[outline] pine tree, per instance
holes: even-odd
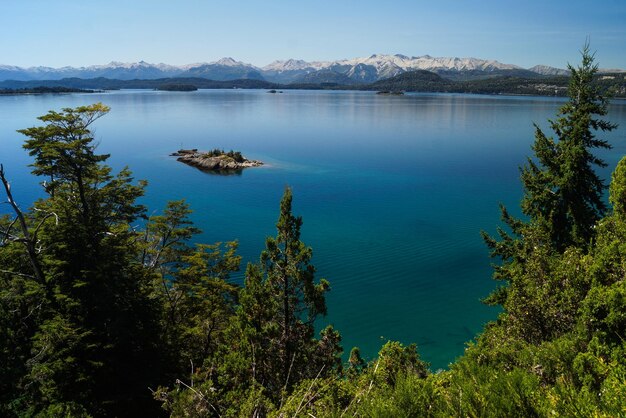
[[[534,158],[528,158],[527,164],[521,169],[521,180],[525,192],[520,206],[526,219],[522,220],[511,215],[505,207],[501,205],[502,219],[512,233],[498,227],[499,241],[483,232],[483,236],[494,257],[501,258],[502,264],[495,267],[494,279],[510,282],[523,274],[528,259],[539,249],[548,255],[554,252],[559,253],[571,246],[586,248],[594,234],[594,225],[607,212],[603,197],[606,186],[593,167],[605,167],[607,163],[592,153],[594,149],[610,149],[610,145],[606,140],[596,137],[597,132],[609,132],[617,126],[599,117],[607,115],[608,102],[594,86],[593,79],[598,69],[587,43],[582,50],[582,63],[577,69],[568,64],[571,74],[568,92],[569,101],[561,107],[556,120],[549,123],[557,138],[549,137],[535,124]],[[492,304],[503,304],[507,296],[506,288],[500,287],[487,298],[486,302]]]
[[[319,340],[315,338],[315,320],[326,313],[325,294],[329,289],[329,283],[323,279],[316,283],[314,266],[310,264],[313,250],[300,240],[301,217],[292,215],[292,191],[287,188],[281,201],[276,237],[268,237],[259,263],[250,263],[246,269],[244,286],[239,291],[237,308],[230,325],[224,332],[223,342],[214,354],[209,352],[202,365],[191,377],[194,386],[180,383],[177,390],[160,389],[157,396],[173,414],[186,415],[200,414],[230,416],[264,416],[288,397],[294,387],[304,380],[337,375],[341,370],[341,335],[331,326],[322,329]],[[183,269],[181,279],[194,270],[195,263],[191,263],[188,269]]]
[[[273,296],[277,299],[279,306],[276,318],[280,326],[281,333],[279,342],[280,350],[282,377],[286,386],[290,385],[290,371],[297,355],[302,353],[303,345],[313,337],[313,324],[318,315],[326,315],[326,309],[324,293],[329,290],[329,283],[323,278],[318,285],[314,283],[315,267],[309,263],[312,257],[312,249],[300,241],[300,230],[302,223],[302,217],[295,217],[292,213],[292,194],[291,189],[287,188],[280,203],[280,214],[277,224],[277,236],[266,238],[266,249],[261,256],[261,262],[267,277],[267,284],[272,290]]]
[[[534,155],[521,170],[521,180],[525,191],[520,208],[527,218],[523,220],[511,216],[505,207],[501,206],[502,218],[513,234],[499,228],[499,241],[482,232],[492,256],[502,259],[501,265],[495,266],[494,279],[507,282],[509,286],[497,288],[484,302],[491,304],[500,304],[505,308],[507,325],[510,332],[529,342],[537,343],[551,339],[571,330],[580,301],[589,289],[589,281],[563,266],[574,265],[593,243],[597,223],[604,215],[607,209],[603,199],[606,186],[593,167],[605,167],[606,163],[592,153],[596,149],[607,149],[611,147],[607,141],[596,137],[597,132],[609,132],[617,126],[600,118],[607,114],[607,100],[594,88],[593,79],[598,67],[594,63],[594,55],[589,52],[589,46],[585,45],[582,51],[582,63],[578,68],[570,67],[569,101],[560,108],[557,120],[549,122],[556,138],[549,137],[535,124]],[[571,259],[570,263],[563,263],[562,259]]]
[[[596,137],[596,131],[609,132],[617,126],[600,118],[607,114],[607,101],[593,85],[593,77],[599,71],[587,43],[582,50],[582,62],[578,68],[568,65],[571,75],[568,92],[569,101],[560,109],[557,120],[549,122],[557,138],[547,137],[539,127],[535,124],[535,142],[532,148],[535,154],[536,160],[529,158],[527,164],[521,171],[521,178],[525,192],[521,205],[523,213],[529,217],[531,223],[535,223],[546,231],[550,245],[559,252],[570,246],[586,247],[593,235],[594,224],[607,212],[603,197],[606,186],[593,167],[606,167],[606,163],[591,152],[595,149],[611,149],[610,144],[605,140]]]

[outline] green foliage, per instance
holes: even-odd
[[[26,411],[35,414],[45,411],[75,411],[81,408],[93,414],[114,414],[121,410],[145,407],[150,400],[144,385],[157,377],[158,368],[148,366],[157,361],[159,340],[157,307],[150,295],[150,280],[135,263],[134,233],[129,226],[145,210],[134,201],[143,194],[144,182],[134,186],[128,169],[112,176],[110,168],[102,164],[109,156],[96,154],[89,125],[109,111],[102,103],[47,114],[39,118],[46,125],[20,130],[29,138],[24,146],[35,158],[33,174],[47,178],[43,185],[48,197],[37,202],[31,212],[22,214],[16,209],[16,219],[25,218],[21,233],[23,239],[12,239],[14,226],[8,225],[5,230],[5,245],[1,249],[4,258],[16,250],[15,245],[25,241],[30,263],[14,264],[25,256],[17,256],[2,279],[8,284],[2,291],[3,310],[17,303],[21,306],[17,322],[27,321],[28,329],[9,324],[11,335],[20,335],[22,351],[10,358],[19,373],[9,394],[20,401],[14,412],[18,415]],[[31,251],[28,241],[37,242],[37,251]],[[131,368],[137,371],[130,376],[125,372]],[[17,289],[31,289],[26,293],[19,294]]]
[[[596,131],[611,131],[617,126],[596,117],[607,115],[607,102],[592,84],[593,77],[598,67],[593,63],[594,59],[587,44],[582,53],[582,63],[579,68],[569,67],[571,74],[568,95],[570,99],[560,110],[558,119],[550,124],[558,139],[549,138],[536,126],[535,143],[533,147],[537,162],[529,159],[527,166],[522,169],[522,180],[526,193],[521,205],[524,213],[549,232],[550,243],[558,250],[562,250],[568,246],[573,245],[584,247],[593,236],[593,227],[606,210],[603,199],[604,183],[593,170],[593,166],[606,167],[605,163],[590,152],[595,148],[610,148],[608,142],[595,136]]]
[[[421,378],[427,377],[428,371],[428,365],[421,360],[415,343],[405,347],[401,343],[389,341],[380,350],[377,363],[374,374],[377,381],[381,381],[388,385],[393,386],[397,377],[406,373],[415,375]]]
[[[290,189],[286,189],[280,205],[280,214],[277,224],[277,238],[267,237],[266,247],[261,256],[261,269],[265,277],[264,284],[275,303],[271,304],[275,309],[271,320],[274,324],[274,332],[266,337],[273,341],[278,348],[278,358],[269,366],[275,379],[270,379],[270,386],[290,388],[293,382],[297,382],[307,376],[311,377],[311,366],[316,367],[313,356],[318,344],[313,338],[313,323],[318,316],[327,314],[324,293],[329,290],[329,283],[323,279],[317,285],[314,281],[315,268],[310,263],[313,251],[300,240],[300,230],[303,219],[292,214],[292,195]],[[319,349],[326,351],[333,363],[339,349],[338,344],[340,339],[332,329],[326,329],[322,335],[322,343],[329,347]],[[322,363],[320,367],[329,366]]]
[[[596,137],[596,131],[612,131],[616,126],[598,117],[606,115],[607,103],[592,82],[598,68],[586,44],[582,52],[582,65],[578,68],[570,67],[571,75],[568,93],[569,101],[560,109],[558,119],[549,123],[557,138],[547,137],[536,124],[534,148],[535,159],[529,158],[526,166],[521,169],[521,178],[525,193],[520,205],[527,221],[514,218],[505,208],[501,207],[503,221],[511,232],[498,228],[499,240],[482,233],[493,257],[501,258],[502,264],[495,266],[494,279],[504,281],[508,286],[499,288],[486,299],[486,303],[503,305],[508,315],[508,321],[520,337],[534,343],[558,337],[573,327],[579,305],[589,288],[590,280],[569,266],[584,264],[584,252],[596,233],[596,224],[607,211],[602,197],[606,186],[593,170],[594,166],[603,167],[607,165],[592,153],[593,148],[610,148],[609,143]],[[570,261],[565,264],[561,259],[563,252]],[[552,291],[555,287],[563,291],[557,294]],[[581,249],[565,251],[569,246]]]
[[[348,366],[346,371],[349,378],[355,378],[361,374],[365,370],[366,366],[366,362],[361,356],[360,349],[354,346],[350,352],[348,362]]]
[[[626,220],[626,157],[621,159],[612,175],[612,181],[610,185],[610,191],[609,200],[613,207],[614,214],[622,220]]]
[[[0,217],[0,416],[159,416],[282,417],[286,416],[441,417],[626,416],[626,158],[614,171],[610,188],[613,214],[606,216],[601,196],[604,186],[591,167],[604,164],[589,151],[609,146],[594,133],[615,127],[595,117],[606,113],[606,103],[590,83],[596,68],[586,46],[581,68],[572,70],[569,101],[551,125],[558,139],[549,138],[537,127],[533,158],[521,172],[526,194],[521,206],[528,220],[515,219],[502,207],[502,217],[510,232],[499,229],[499,240],[483,235],[494,256],[502,259],[493,276],[506,283],[487,299],[505,309],[447,370],[432,374],[414,346],[388,341],[368,364],[354,347],[345,368],[341,362],[341,335],[329,325],[315,337],[315,320],[326,314],[327,280],[316,281],[311,249],[300,240],[302,219],[292,214],[292,191],[287,188],[281,201],[276,236],[267,238],[259,263],[248,264],[242,288],[231,283],[229,276],[240,268],[237,243],[190,244],[199,230],[189,221],[190,207],[183,201],[169,202],[162,214],[146,218],[144,208],[136,203],[146,183],[135,183],[127,168],[115,175],[104,163],[109,156],[96,154],[90,125],[109,110],[100,104],[49,113],[39,119],[46,125],[20,131],[28,136],[25,147],[34,158],[33,173],[43,178],[46,197],[36,202],[32,210],[22,212],[13,198],[5,172],[0,165],[0,178],[14,215]],[[145,222],[141,228],[130,227],[140,219]]]
[[[1,88],[0,91],[0,95],[10,95],[33,94],[48,94],[71,93],[94,93],[94,90],[90,90],[75,88],[62,87],[60,86],[50,87],[36,86],[38,87],[13,89]]]
[[[562,108],[558,119],[550,123],[558,138],[554,141],[537,128],[534,148],[536,156],[521,172],[526,194],[521,206],[528,220],[515,219],[502,207],[502,217],[510,232],[499,229],[500,240],[484,235],[493,254],[504,261],[496,267],[494,278],[507,282],[488,298],[488,302],[502,305],[504,309],[496,322],[489,324],[475,342],[468,345],[465,354],[446,371],[427,375],[425,367],[408,367],[414,363],[413,351],[395,343],[386,344],[376,360],[363,369],[357,352],[352,356],[347,372],[346,397],[333,403],[309,401],[306,412],[318,416],[495,416],[510,417],[555,416],[625,416],[626,324],[626,224],[621,203],[626,174],[621,161],[613,175],[610,200],[614,207],[614,214],[606,217],[602,194],[605,186],[592,170],[592,166],[602,166],[603,162],[591,154],[590,149],[609,147],[606,142],[595,137],[595,132],[613,130],[613,125],[596,117],[606,115],[606,102],[596,91],[591,81],[596,70],[592,57],[585,47],[582,67],[572,70],[569,102]],[[337,388],[341,383],[329,382]]]
[[[145,209],[135,201],[143,194],[145,182],[135,183],[127,168],[115,175],[104,163],[109,155],[96,155],[90,125],[110,110],[100,103],[46,114],[39,118],[45,125],[19,131],[28,137],[24,146],[34,158],[33,173],[44,178],[43,184],[47,197],[36,202],[32,210],[23,213],[13,200],[5,173],[0,169],[1,179],[15,215],[0,218],[0,369],[0,415],[83,416],[129,416],[158,414],[158,406],[151,398],[149,390],[188,370],[190,364],[199,364],[222,343],[223,332],[234,311],[236,288],[228,282],[230,272],[237,270],[240,258],[236,254],[236,243],[190,246],[186,243],[197,231],[188,219],[190,210],[184,202],[170,202],[163,215],[151,217],[141,231],[132,226],[138,219],[145,219]]]
[[[228,242],[221,250],[221,244],[208,245],[198,244],[196,251],[189,255],[181,258],[185,266],[177,270],[174,281],[168,291],[168,297],[176,299],[176,306],[169,306],[177,320],[179,328],[183,323],[180,341],[177,345],[181,358],[189,357],[193,361],[199,364],[217,349],[219,343],[223,342],[222,335],[227,326],[234,312],[234,304],[237,288],[228,282],[229,274],[239,269],[240,256],[236,255],[237,242]]]
[[[430,417],[437,416],[436,412],[440,407],[441,400],[438,385],[435,379],[430,379],[426,380],[412,374],[398,374],[396,383],[394,387],[386,387],[381,390],[375,391],[371,396],[366,398],[355,409],[359,416],[368,417]]]
[[[204,323],[215,316],[222,321],[219,329],[222,335],[212,350],[199,351],[201,361],[185,383],[172,390],[162,389],[157,397],[164,402],[164,407],[174,415],[266,416],[277,407],[292,408],[291,400],[309,382],[323,382],[341,373],[341,336],[330,325],[321,331],[319,339],[314,338],[314,322],[317,317],[326,313],[324,294],[330,287],[325,279],[316,284],[314,280],[315,269],[310,263],[313,251],[300,240],[301,218],[293,215],[291,210],[292,192],[287,188],[281,202],[276,237],[266,238],[266,249],[262,254],[260,263],[247,265],[244,285],[239,291],[236,302],[220,306],[219,301],[226,299],[223,286],[221,292],[208,294],[203,289],[195,290],[185,287],[188,275],[199,276],[198,265],[204,270],[206,256],[198,253],[181,258],[186,267],[179,268],[174,275],[176,284],[183,294],[192,293],[201,297],[194,300],[185,317],[194,318],[193,312],[200,313],[197,323]],[[216,257],[227,267],[235,253],[225,253]],[[185,336],[184,341],[188,341],[198,330],[194,326]],[[201,309],[204,303],[213,311]],[[205,327],[199,335],[206,336]],[[221,288],[212,285],[213,292]]]
[[[207,158],[214,157],[225,157],[233,159],[236,162],[241,163],[245,161],[245,159],[239,151],[235,151],[231,150],[226,152],[222,149],[216,148],[203,154],[203,157]]]

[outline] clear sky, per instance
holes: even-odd
[[[0,64],[24,66],[82,66],[107,63],[111,61],[183,64],[214,61],[226,55],[261,67],[276,59],[331,60],[367,56],[373,53],[470,57],[496,60],[525,67],[541,64],[564,67],[567,62],[578,63],[580,49],[588,36],[601,68],[626,68],[626,0],[457,0],[262,0],[1,0],[0,5]]]

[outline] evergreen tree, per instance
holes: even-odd
[[[323,278],[318,285],[314,283],[315,267],[310,264],[312,249],[300,241],[300,230],[303,218],[292,215],[292,191],[287,187],[280,204],[280,214],[277,224],[277,237],[267,237],[266,249],[261,256],[261,261],[266,277],[266,284],[271,290],[272,295],[279,302],[275,320],[279,323],[280,333],[277,344],[280,349],[280,366],[282,380],[286,386],[290,386],[290,378],[298,379],[297,372],[300,367],[293,368],[297,354],[303,355],[306,351],[305,346],[313,336],[313,323],[318,316],[327,314],[324,293],[329,290],[329,283]],[[307,362],[307,358],[300,358],[298,363]]]
[[[146,182],[135,184],[128,168],[115,175],[105,163],[109,156],[97,154],[90,126],[110,110],[100,103],[50,113],[39,118],[45,125],[21,130],[28,138],[24,146],[35,159],[33,173],[44,178],[43,185],[47,196],[36,202],[32,210],[23,212],[13,198],[8,180],[0,164],[0,180],[15,215],[0,217],[0,415],[85,416],[155,416],[160,411],[149,390],[181,376],[215,355],[234,312],[237,288],[228,282],[229,274],[238,269],[240,257],[236,255],[237,243],[189,246],[188,242],[198,231],[189,220],[190,207],[182,201],[169,202],[163,215],[148,218],[142,231],[136,224],[138,220],[146,220],[144,207],[135,202],[143,193]]]
[[[129,171],[125,169],[115,176],[104,163],[109,155],[96,155],[90,125],[110,110],[101,103],[47,114],[39,118],[45,125],[21,130],[29,138],[24,146],[35,158],[33,174],[45,177],[44,187],[49,196],[36,202],[32,211],[23,214],[15,205],[15,221],[3,221],[3,246],[0,250],[0,257],[7,260],[11,254],[18,255],[6,264],[1,277],[5,285],[1,292],[2,311],[21,307],[15,312],[8,342],[19,340],[19,347],[9,360],[15,362],[12,395],[12,409],[15,414],[72,415],[130,415],[151,410],[149,386],[159,383],[160,306],[153,297],[153,280],[138,260],[137,234],[130,225],[145,211],[135,200],[143,194],[144,182],[135,185]],[[3,173],[6,193],[11,194]]]
[[[177,390],[160,390],[157,396],[173,414],[219,416],[265,416],[284,401],[295,387],[306,379],[324,378],[337,375],[341,369],[341,336],[331,325],[322,330],[319,339],[315,338],[314,320],[326,313],[325,294],[330,288],[326,280],[315,281],[315,268],[310,263],[313,251],[300,240],[301,217],[292,215],[292,192],[287,188],[280,204],[280,214],[277,224],[277,236],[266,238],[266,248],[262,253],[260,263],[249,264],[245,276],[245,282],[239,293],[239,304],[220,345],[215,353],[208,353],[201,368],[191,375],[188,383],[180,382]]]
[[[253,363],[249,365],[253,380],[264,387],[269,397],[275,400],[303,379],[313,378],[319,373],[325,375],[337,372],[342,364],[339,357],[341,350],[339,333],[330,326],[323,330],[319,340],[314,338],[314,324],[319,315],[326,315],[325,294],[329,289],[329,283],[323,279],[315,283],[315,268],[310,263],[313,251],[300,240],[301,217],[292,215],[292,191],[287,187],[280,204],[280,214],[277,224],[277,237],[267,237],[266,248],[262,253],[260,265],[250,265],[246,273],[246,281],[240,297],[241,304],[238,311],[237,334],[246,341],[244,345]]]
[[[607,101],[592,83],[598,67],[587,43],[582,50],[582,63],[578,68],[568,65],[571,74],[568,92],[569,101],[561,108],[556,121],[550,121],[550,125],[556,136],[556,140],[548,136],[535,124],[535,143],[532,147],[537,161],[529,158],[527,164],[521,171],[521,178],[525,192],[521,205],[523,213],[529,217],[531,223],[537,224],[547,232],[549,243],[554,249],[561,251],[571,245],[583,247],[587,245],[592,237],[594,224],[607,212],[603,197],[606,186],[604,182],[594,171],[594,167],[606,167],[606,163],[591,152],[595,149],[611,149],[610,144],[606,140],[595,137],[597,131],[609,132],[617,126],[600,118],[607,114]]]
[[[555,252],[560,253],[570,246],[586,248],[594,235],[594,225],[607,212],[603,197],[606,186],[593,167],[605,167],[607,163],[593,154],[593,149],[610,149],[610,143],[595,136],[597,132],[609,132],[617,126],[599,117],[606,115],[608,102],[591,83],[598,69],[587,43],[581,52],[583,61],[577,69],[568,64],[571,74],[568,92],[569,100],[559,111],[558,118],[549,123],[557,139],[548,136],[535,124],[535,141],[532,147],[536,158],[528,158],[527,164],[521,169],[521,179],[524,190],[521,208],[526,220],[516,219],[501,205],[502,219],[513,235],[499,227],[500,242],[483,232],[483,236],[494,257],[499,257],[504,263],[495,268],[494,279],[511,282],[526,273],[526,268],[532,264],[526,262],[539,250],[549,255]],[[507,297],[507,289],[499,288],[485,301],[502,305]]]

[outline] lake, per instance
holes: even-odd
[[[494,287],[488,254],[480,236],[481,228],[493,233],[499,222],[499,201],[516,213],[521,193],[518,166],[524,163],[534,137],[533,121],[545,128],[564,100],[552,98],[425,94],[382,96],[369,92],[291,91],[276,95],[254,90],[200,90],[195,92],[122,91],[92,94],[0,96],[0,154],[17,199],[24,208],[41,195],[37,180],[29,175],[30,157],[20,148],[24,138],[14,130],[37,125],[36,117],[50,111],[102,101],[113,110],[94,125],[100,153],[111,153],[110,164],[117,170],[128,164],[137,178],[150,182],[143,202],[156,214],[168,200],[186,199],[194,210],[193,219],[203,232],[197,241],[209,243],[237,239],[245,263],[258,260],[266,236],[274,234],[280,199],[286,185],[294,190],[294,213],[303,216],[302,240],[313,249],[318,276],[329,279],[332,289],[328,296],[328,315],[322,322],[331,323],[342,333],[345,352],[358,345],[367,358],[372,358],[388,339],[418,344],[421,355],[434,369],[443,368],[463,352],[464,344],[479,332],[485,323],[496,318],[498,310],[479,303]],[[220,148],[239,150],[248,158],[264,160],[266,166],[248,169],[240,175],[224,176],[207,174],[180,163],[168,154],[182,147],[204,149]],[[626,101],[615,101],[610,108],[609,119],[623,127],[607,136],[615,149],[601,153],[610,166],[601,172],[606,178],[626,151]]]

